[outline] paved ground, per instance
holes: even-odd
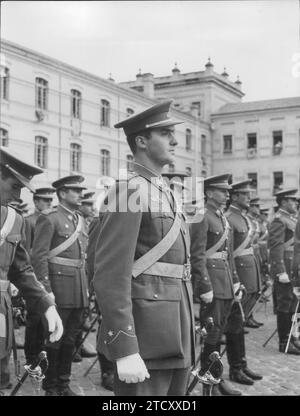
[[[300,395],[300,357],[296,356],[286,355],[278,352],[278,339],[276,334],[265,348],[261,346],[272,333],[276,326],[275,321],[275,317],[272,312],[271,302],[269,302],[266,308],[260,304],[260,310],[254,315],[257,320],[266,323],[258,329],[249,329],[249,333],[246,337],[246,343],[248,362],[248,366],[255,371],[260,372],[264,376],[263,380],[255,382],[254,386],[244,386],[233,382],[232,385],[242,391],[244,395],[252,396],[255,395],[263,396]],[[84,373],[94,361],[93,357],[92,359],[85,359],[80,363],[73,364],[72,388],[76,393],[86,396],[109,396],[113,394],[100,386],[100,374],[99,367],[97,362],[90,372],[88,376],[84,377]],[[28,396],[35,394],[30,380],[27,379],[22,388],[19,390],[18,395]],[[225,356],[223,360],[224,366],[224,378],[228,380],[228,368]],[[202,388],[199,384],[195,390],[195,395],[201,395]],[[22,365],[24,362],[23,350],[18,350]],[[95,343],[95,335],[94,333],[89,336],[89,342]],[[11,362],[12,374],[14,373],[13,364]],[[21,329],[21,334],[17,335],[22,337],[23,329]]]

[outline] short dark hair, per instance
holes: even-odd
[[[135,139],[139,136],[143,136],[149,139],[150,137],[151,130],[145,130],[138,132],[127,136],[127,141],[131,151],[134,155],[136,152],[137,148]]]
[[[62,188],[58,188],[56,191],[56,194],[59,201],[61,201],[60,192],[67,192],[68,190],[68,188],[64,187],[60,187]]]

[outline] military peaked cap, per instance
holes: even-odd
[[[183,123],[182,122],[176,121],[168,117],[170,106],[173,100],[169,100],[155,105],[142,112],[132,116],[114,125],[115,128],[123,128],[126,136],[146,130],[154,128],[160,128],[174,125]]]
[[[50,187],[42,187],[44,188],[40,188],[36,189],[35,194],[34,192],[34,197],[40,197],[38,198],[48,199],[52,200],[53,198],[53,194],[55,191],[55,189]]]
[[[253,181],[249,179],[249,180],[240,181],[238,182],[232,183],[231,188],[232,186],[231,193],[244,192],[250,192],[254,190],[250,185],[252,182]]]
[[[229,185],[229,180],[231,175],[226,173],[227,174],[222,174],[208,177],[204,179],[204,187],[205,189],[212,188],[222,189],[229,190],[231,189],[231,185]]]
[[[72,175],[70,176],[64,177],[57,180],[52,183],[52,186],[57,190],[62,188],[79,189],[83,190],[84,189],[88,189],[82,185],[81,184],[84,180],[83,176],[77,175]]]
[[[291,189],[287,190],[282,190],[276,193],[275,194],[276,199],[278,197],[285,199],[297,199],[299,198],[299,194],[298,196],[297,191],[299,190],[295,189]]]
[[[33,176],[43,173],[42,169],[32,164],[25,162],[22,157],[4,147],[0,147],[0,165],[5,168],[20,182],[32,192],[35,192],[35,188],[30,182]]]

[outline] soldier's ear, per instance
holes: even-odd
[[[147,139],[146,137],[142,135],[137,135],[135,139],[136,147],[140,149],[145,149],[147,146]]]

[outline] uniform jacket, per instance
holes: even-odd
[[[279,209],[270,225],[269,234],[270,263],[270,269],[271,275],[274,279],[278,279],[278,275],[285,272],[291,277],[291,272],[293,256],[293,244],[290,250],[285,250],[285,243],[293,238],[296,226],[296,220],[287,212],[281,209]]]
[[[94,268],[95,252],[97,239],[99,235],[101,219],[97,216],[98,217],[94,217],[89,226],[88,235],[89,236],[88,241],[86,256],[86,264],[87,276],[89,284],[91,283],[94,275]],[[99,214],[102,215],[102,213]]]
[[[37,219],[40,214],[40,212],[36,210],[32,214],[25,217],[25,236],[26,238],[25,243],[25,247],[28,253],[31,255],[31,251],[33,243],[35,227]]]
[[[130,188],[132,182],[121,182],[111,189],[108,195],[108,200],[115,192],[118,202],[116,212],[104,212],[95,251],[95,270],[93,284],[102,315],[98,349],[105,354],[107,358],[113,360],[139,352],[149,369],[178,368],[188,368],[194,360],[194,327],[192,306],[192,291],[191,282],[169,277],[142,274],[135,278],[131,277],[134,262],[158,243],[166,235],[174,221],[174,213],[170,207],[169,197],[163,189],[150,184],[151,177],[147,171],[140,167],[138,168],[139,178],[146,180],[149,200],[153,204],[151,209],[147,207],[144,212],[133,212],[126,209],[128,201],[132,201],[136,196],[139,201],[140,193]],[[187,262],[189,257],[189,233],[183,217],[181,214],[181,231],[175,242],[168,252],[160,258],[159,262],[171,263],[181,265]],[[158,211],[154,206],[163,200],[163,207]]]
[[[191,240],[191,260],[194,289],[194,294],[197,298],[202,294],[212,290],[215,298],[224,299],[233,299],[234,295],[233,284],[239,281],[235,268],[232,253],[233,249],[232,242],[232,231],[231,229],[228,238],[218,250],[218,252],[226,251],[228,254],[228,260],[218,259],[211,259],[206,257],[206,251],[215,245],[221,238],[225,230],[225,216],[210,203],[208,202],[206,206],[206,210],[202,221],[198,223],[192,223],[190,228]]]
[[[269,235],[268,226],[268,222],[266,221],[259,220],[260,232],[258,242],[260,255],[262,263],[262,265],[268,265],[269,261],[268,241]]]
[[[254,293],[259,292],[261,285],[258,260],[252,253],[247,255],[239,256],[235,257],[235,266],[240,281],[245,287],[248,293]],[[249,222],[250,222],[249,218],[236,207],[232,205],[230,205],[225,215],[231,226],[233,233],[233,249],[236,250],[243,242],[246,239],[250,229]],[[246,247],[246,249],[252,247],[254,234]]]
[[[47,290],[54,293],[56,302],[59,307],[66,308],[82,308],[88,306],[88,290],[85,269],[85,254],[87,242],[87,235],[84,228],[75,242],[68,248],[59,254],[58,257],[69,259],[82,260],[81,266],[77,267],[66,265],[55,264],[48,262],[49,251],[58,246],[71,236],[74,232],[76,228],[72,212],[59,205],[57,208],[43,211],[37,220],[32,251],[32,263],[38,279],[42,282]],[[79,214],[74,212],[75,221]]]
[[[299,214],[297,223],[294,236],[294,243],[293,264],[293,278],[292,283],[293,281],[294,286],[300,286],[300,214]]]
[[[12,229],[4,242],[0,247],[0,280],[4,282],[8,280],[16,286],[26,301],[27,309],[42,313],[46,311],[54,303],[48,294],[36,278],[30,263],[28,254],[25,249],[24,244],[25,235],[24,232],[24,220],[21,215],[16,214],[16,218]],[[12,316],[11,303],[9,293],[1,291],[0,296],[0,359],[4,356],[6,351],[10,350],[12,335]],[[1,205],[1,228],[7,216],[7,208]]]

